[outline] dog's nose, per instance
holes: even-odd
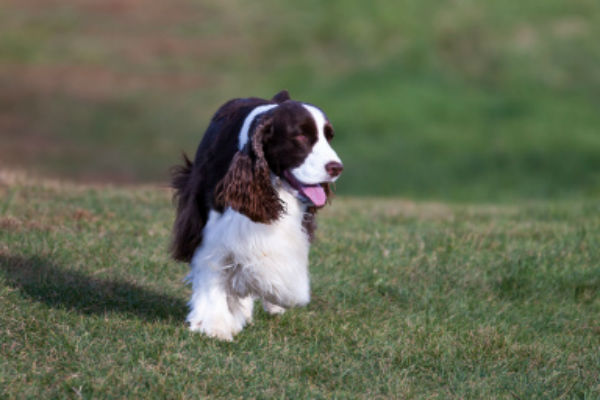
[[[325,168],[328,174],[333,178],[339,176],[343,170],[343,165],[339,162],[330,162],[325,165]]]

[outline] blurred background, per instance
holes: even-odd
[[[224,101],[236,97],[269,97],[286,87],[294,98],[315,104],[326,111],[336,130],[335,146],[347,167],[337,186],[338,193],[371,196],[388,195],[454,201],[503,201],[600,195],[600,2],[596,0],[385,0],[276,1],[202,0],[2,0],[0,7],[0,168],[25,170],[39,175],[88,182],[167,184],[169,166],[179,162],[181,150],[193,155],[212,114]]]

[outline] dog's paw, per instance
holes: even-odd
[[[189,327],[190,331],[194,332],[198,332],[210,337],[225,341],[233,341],[233,336],[238,333],[241,329],[236,329],[223,321],[215,323],[217,321],[213,321],[210,323],[205,323],[201,321],[189,321]]]
[[[286,310],[285,308],[267,301],[263,301],[263,309],[268,313],[272,315],[279,315],[283,314]]]

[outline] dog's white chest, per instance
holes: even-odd
[[[212,210],[205,228],[203,244],[197,250],[192,262],[192,276],[195,270],[208,267],[216,271],[236,268],[236,281],[239,286],[248,289],[250,293],[277,303],[289,306],[306,304],[310,298],[308,267],[309,239],[302,226],[304,207],[294,196],[282,188],[279,194],[285,205],[285,213],[275,222],[268,224],[257,223],[232,209],[227,209],[222,215]]]

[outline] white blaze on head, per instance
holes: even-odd
[[[238,147],[239,150],[242,150],[245,145],[248,141],[248,136],[250,127],[255,118],[259,115],[269,110],[278,106],[277,104],[265,104],[255,108],[249,113],[245,119],[239,134]]]
[[[333,162],[341,163],[340,159],[327,140],[324,133],[324,129],[327,121],[322,111],[312,105],[304,104],[302,105],[309,111],[313,118],[317,129],[317,140],[314,144],[312,150],[301,165],[295,168],[291,171],[295,178],[305,184],[316,184],[324,182],[334,182],[338,176],[332,178],[326,170],[326,164]]]

